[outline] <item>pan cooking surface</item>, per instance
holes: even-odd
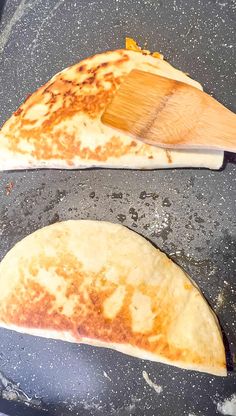
[[[45,170],[0,173],[0,260],[17,241],[39,228],[59,220],[88,218],[121,223],[142,234],[163,250],[186,270],[196,282],[219,317],[224,333],[230,369],[236,352],[236,287],[235,278],[236,238],[235,215],[236,171],[234,155],[227,155],[224,169],[219,172],[185,169],[165,171],[128,171],[114,170],[60,171]],[[233,98],[235,88],[234,61],[234,40],[233,1],[163,1],[151,0],[83,1],[15,0],[5,4],[2,15],[0,45],[0,120],[1,124],[14,111],[25,97],[61,69],[94,53],[122,47],[126,35],[132,36],[144,46],[162,52],[169,61],[201,82],[207,91],[232,110],[236,110]],[[136,359],[109,350],[32,337],[0,329],[0,412],[18,415],[65,415],[94,416],[127,415],[164,416],[172,414],[179,416],[210,416],[224,414],[227,405],[232,407],[236,388],[236,376],[231,370],[227,378],[221,378]]]

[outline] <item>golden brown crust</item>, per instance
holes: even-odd
[[[143,333],[133,333],[130,306],[133,294],[135,289],[131,286],[127,287],[126,294],[122,307],[112,320],[106,317],[103,310],[103,303],[113,293],[117,286],[112,284],[96,290],[93,284],[87,288],[86,299],[80,288],[87,277],[80,264],[76,258],[67,253],[63,255],[56,260],[45,257],[33,258],[29,269],[31,276],[37,276],[40,268],[48,270],[52,267],[55,268],[57,274],[67,281],[66,299],[70,301],[70,296],[76,296],[77,300],[72,313],[69,318],[64,312],[62,306],[56,307],[56,297],[35,281],[29,281],[26,288],[20,283],[15,289],[13,295],[9,297],[3,313],[9,323],[29,328],[51,329],[58,330],[70,330],[77,339],[83,338],[90,338],[112,343],[126,343],[142,349],[162,355],[173,362],[180,360],[197,364],[203,364],[205,359],[190,351],[176,348],[168,344],[167,337],[172,320],[173,306],[165,299],[165,295],[161,290],[157,297],[155,293],[155,303],[158,307],[153,305],[152,311],[156,314],[155,322],[150,331]],[[152,289],[146,285],[139,285],[138,290],[145,295],[153,299]],[[103,281],[107,270],[103,270],[99,274],[92,276],[93,282]],[[157,334],[162,334],[156,341],[149,340]],[[191,291],[192,285],[186,283],[185,288]],[[120,284],[125,284],[125,279],[120,279]]]
[[[119,50],[96,55],[70,67],[57,74],[43,86],[31,95],[25,101],[9,120],[5,123],[0,132],[0,169],[13,169],[45,167],[60,168],[83,168],[93,166],[139,168],[149,168],[179,166],[217,166],[222,163],[222,153],[208,155],[209,152],[171,152],[170,158],[164,149],[144,144],[101,123],[101,116],[106,106],[127,75],[132,69],[137,68],[160,75],[180,80],[201,89],[199,84],[161,59],[131,51]]]
[[[186,367],[208,366],[225,369],[224,349],[215,318],[196,287],[191,282],[184,273],[165,256],[142,239],[136,243],[132,232],[113,224],[105,225],[84,221],[75,221],[67,223],[55,224],[49,227],[48,241],[44,241],[45,229],[40,230],[20,243],[13,251],[18,270],[9,270],[9,264],[13,263],[9,254],[0,267],[0,287],[4,293],[4,286],[8,286],[7,276],[18,276],[13,288],[1,299],[0,320],[9,326],[13,325],[26,332],[34,329],[58,331],[59,335],[66,331],[72,335],[74,340],[92,339],[110,345],[129,345],[156,357],[160,357],[173,364],[181,362]],[[100,242],[93,242],[98,230],[102,236],[101,244],[105,246],[105,253],[96,255]],[[142,264],[134,252],[139,246],[141,251],[143,246],[144,252]],[[28,253],[24,241],[29,244],[33,253],[29,258],[22,253]],[[199,307],[202,314],[199,329],[195,314],[199,312]],[[117,242],[128,246],[119,249]],[[77,249],[73,252],[68,249],[71,245]],[[88,227],[88,244],[86,240],[86,227]],[[160,272],[156,268],[155,263],[160,267]],[[73,233],[77,226],[78,234]],[[80,235],[83,241],[77,241]],[[127,261],[124,254],[128,253]],[[106,260],[100,260],[103,255]]]
[[[68,121],[75,115],[79,113],[83,113],[91,119],[96,119],[101,113],[122,81],[122,76],[115,76],[111,70],[109,62],[103,62],[94,67],[88,64],[79,63],[69,69],[67,72],[58,74],[53,81],[49,81],[46,85],[38,89],[38,91],[28,97],[24,103],[14,114],[15,118],[11,124],[11,131],[18,131],[17,135],[9,141],[9,149],[14,152],[21,153],[26,151],[21,148],[22,139],[28,142],[32,148],[31,155],[37,159],[65,159],[71,162],[75,154],[83,159],[106,160],[112,156],[118,157],[128,153],[131,147],[137,145],[134,141],[126,146],[122,142],[118,137],[113,137],[102,146],[97,146],[92,150],[88,147],[82,147],[81,142],[75,134],[69,134],[62,128],[54,132],[53,128],[63,122]],[[128,61],[129,57],[125,50],[117,51],[117,57],[112,63],[112,68],[118,68]],[[30,112],[43,103],[47,108],[38,126],[37,111],[34,118],[28,117]],[[70,77],[73,72],[73,79],[68,79],[68,74]]]

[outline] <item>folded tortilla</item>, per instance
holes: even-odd
[[[105,108],[129,72],[135,68],[184,82],[201,89],[201,85],[182,72],[176,69],[162,59],[161,55],[156,54],[157,57],[129,50],[114,50],[91,57],[60,72],[28,98],[3,126],[0,132],[0,170],[47,168],[56,168],[71,169],[95,167],[146,169],[184,167],[205,167],[218,170],[222,165],[223,159],[223,152],[219,151],[183,150],[168,150],[145,144],[111,128],[102,124],[101,116]]]
[[[0,326],[25,333],[114,349],[129,355],[172,365],[187,369],[197,370],[222,376],[226,374],[225,353],[220,328],[216,317],[198,288],[181,268],[175,264],[163,253],[142,237],[122,226],[106,222],[81,220],[57,223],[41,229],[26,237],[12,248],[0,264]]]

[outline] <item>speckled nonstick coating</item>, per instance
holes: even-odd
[[[60,171],[46,170],[0,173],[0,260],[15,243],[34,230],[59,220],[87,218],[120,222],[148,238],[184,268],[198,284],[220,320],[225,336],[230,367],[236,350],[236,234],[235,217],[236,169],[234,155],[227,155],[224,168],[218,172],[196,169],[185,169],[165,171],[136,171],[114,170]],[[162,52],[171,63],[190,74],[204,85],[206,90],[235,112],[235,22],[233,18],[236,2],[227,0],[211,1],[106,0],[100,1],[13,0],[6,2],[0,27],[0,119],[1,123],[14,111],[25,97],[61,69],[94,53],[122,47],[126,35],[132,36],[145,46]],[[0,411],[14,415],[43,414],[55,415],[104,416],[112,415],[179,416],[213,416],[218,414],[219,404],[236,393],[236,375],[231,371],[227,378],[221,378],[136,359],[109,350],[32,337],[0,329],[0,387],[1,394]],[[158,394],[143,378],[143,370],[163,390]],[[21,403],[15,405],[17,396]],[[31,407],[23,407],[26,402]]]

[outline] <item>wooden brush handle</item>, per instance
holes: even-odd
[[[177,81],[169,80],[169,87],[159,104],[155,110],[155,114],[150,114],[149,123],[147,122],[145,127],[143,126],[141,131],[137,132],[137,136],[142,137],[144,141],[150,144],[163,145],[164,147],[183,148],[189,147],[194,148],[203,148],[225,150],[236,152],[236,115],[207,94],[191,86]],[[154,124],[158,127],[153,135]],[[165,79],[165,88],[167,86]]]
[[[138,70],[132,70],[128,75],[108,106],[102,117],[104,123],[123,131],[144,142],[161,147],[195,149],[193,148],[226,150],[236,152],[236,115],[231,112],[207,94],[188,84]]]
[[[204,143],[208,137],[209,142],[214,148],[222,150],[226,150],[236,152],[236,115],[214,99],[210,96],[205,93],[201,93],[207,98],[205,102],[205,108],[203,108],[202,114],[199,120],[199,129],[197,129],[197,137],[200,143]]]

